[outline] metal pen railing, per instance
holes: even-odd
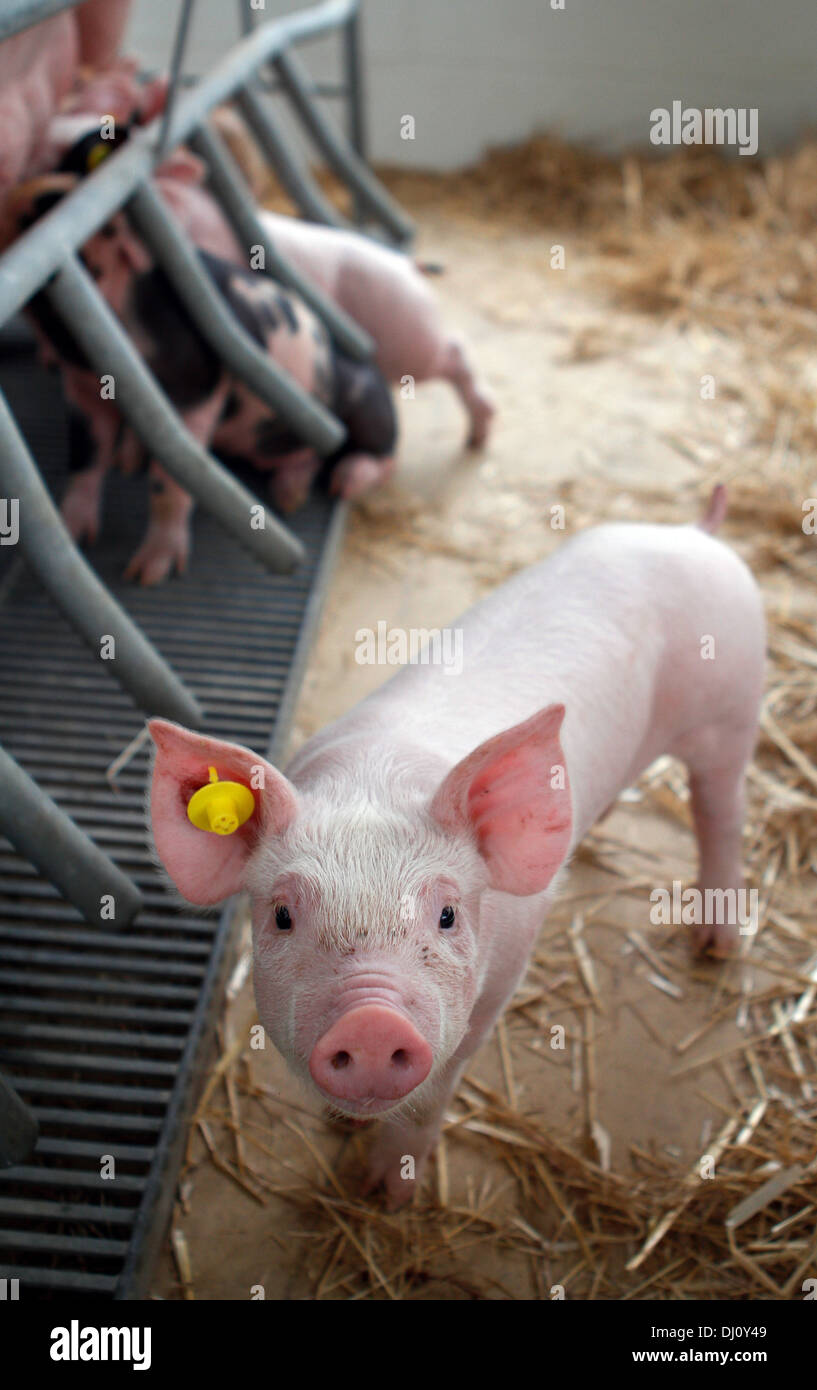
[[[271,64],[280,91],[335,173],[350,187],[356,206],[402,243],[411,234],[411,224],[367,168],[362,157],[365,144],[360,79],[358,0],[331,0],[253,29],[250,7],[244,3],[244,36],[214,70],[192,87],[184,86],[183,53],[194,0],[183,0],[173,60],[173,77],[164,114],[140,130],[0,256],[0,329],[40,291],[83,349],[95,372],[115,377],[117,405],[127,423],[173,479],[270,570],[288,572],[303,559],[303,547],[289,529],[265,509],[259,525],[259,501],[202,446],[179,417],[81,262],[79,250],[117,212],[124,209],[199,329],[226,368],[269,405],[296,436],[323,456],[335,451],[345,436],[344,426],[263,353],[221,298],[150,179],[163,156],[187,141],[208,164],[212,192],[241,241],[266,249],[264,271],[302,295],[343,351],[363,361],[374,351],[370,337],[276,250],[241,173],[207,121],[212,109],[234,99],[262,150],[303,214],[330,225],[345,225],[283,133],[261,94],[260,77]],[[204,715],[196,699],[97,577],[68,534],[7,403],[0,392],[0,495],[19,502],[19,545],[28,566],[99,659],[103,635],[115,638],[116,660],[104,663],[141,709],[198,727]],[[138,909],[138,893],[116,867],[57,808],[0,749],[0,773],[15,781],[22,804],[33,809],[25,831],[10,817],[0,827],[51,879],[82,912],[92,917],[105,881],[122,901],[122,922]],[[316,104],[324,85],[312,83],[290,48],[333,31],[342,32],[346,83],[332,90],[348,97],[351,142],[330,122]],[[5,0],[0,13],[0,41],[73,5],[78,0]],[[62,858],[78,867],[79,877],[59,866]]]

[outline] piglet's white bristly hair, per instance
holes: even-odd
[[[299,814],[279,837],[262,838],[247,868],[246,885],[254,900],[274,899],[275,882],[283,875],[297,877],[319,909],[317,946],[325,950],[345,950],[362,945],[371,950],[397,947],[411,937],[413,902],[421,909],[425,887],[435,879],[470,879],[480,872],[477,849],[462,837],[452,838],[436,824],[429,811],[431,795],[441,776],[436,765],[428,768],[428,793],[417,781],[417,767],[406,758],[377,748],[363,767],[356,765],[354,779],[340,769],[299,791]]]

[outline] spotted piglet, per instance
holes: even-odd
[[[84,263],[189,431],[203,445],[270,473],[270,497],[282,512],[293,512],[304,500],[323,463],[272,411],[224,368],[220,359],[203,338],[163,270],[156,264],[120,213],[83,246]],[[355,363],[334,345],[321,322],[297,295],[270,279],[199,250],[202,266],[249,335],[312,397],[337,415],[348,431],[342,446],[328,462],[331,490],[347,499],[357,498],[384,480],[395,467],[396,419],[389,388],[376,365]],[[29,312],[53,356],[65,371],[72,401],[81,405],[72,415],[72,455],[79,470],[62,506],[74,535],[96,534],[103,480],[115,457],[122,424],[114,402],[100,400],[99,382],[79,344],[40,294],[29,304]],[[192,500],[155,460],[150,462],[151,512],[147,535],[126,569],[126,576],[148,584],[160,583],[173,569],[184,570],[189,555]],[[41,179],[27,221],[45,213],[74,183],[68,174]],[[133,437],[126,435],[127,447],[133,449]]]

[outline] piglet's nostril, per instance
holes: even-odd
[[[352,1059],[348,1051],[340,1050],[333,1055],[331,1059],[331,1064],[334,1069],[340,1070],[348,1066]]]
[[[400,1048],[393,1052],[391,1059],[391,1063],[395,1066],[403,1068],[408,1065],[410,1060],[409,1055],[405,1049]]]

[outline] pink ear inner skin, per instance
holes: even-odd
[[[559,735],[565,707],[556,704],[482,744],[451,771],[432,802],[432,814],[449,830],[472,830],[490,873],[491,887],[523,897],[545,890],[569,851],[572,822],[570,792]],[[563,768],[564,788],[550,785],[555,767]]]
[[[157,748],[151,791],[151,818],[156,851],[174,883],[187,900],[198,905],[214,905],[240,890],[249,854],[260,825],[266,833],[281,833],[296,813],[295,792],[284,776],[249,749],[203,736],[162,720],[152,720],[148,726]],[[187,803],[195,790],[209,781],[209,766],[215,766],[220,779],[242,782],[253,791],[257,807],[247,822],[231,836],[221,836],[197,829],[187,818]],[[264,769],[264,790],[252,787],[253,769]]]

